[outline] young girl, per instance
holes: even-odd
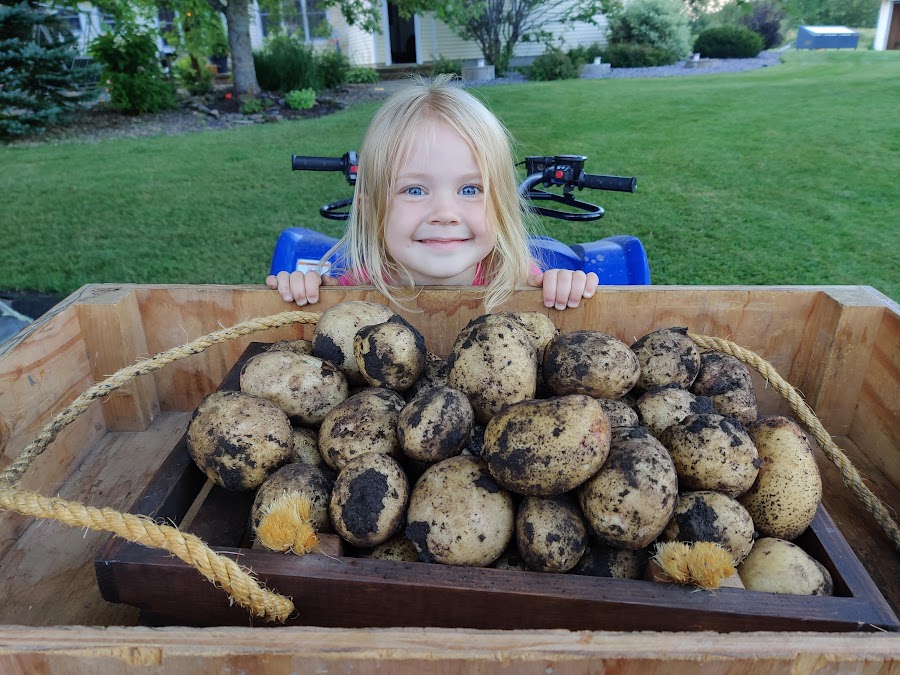
[[[281,272],[267,277],[267,286],[277,290],[285,300],[301,306],[318,301],[320,285],[372,285],[391,300],[399,288],[421,285],[483,285],[487,312],[501,304],[520,284],[543,288],[544,306],[562,310],[592,296],[599,282],[596,273],[553,269],[542,272],[529,253],[522,200],[518,192],[509,132],[480,101],[452,83],[447,75],[430,82],[420,81],[393,95],[373,118],[360,149],[356,190],[345,235],[333,250],[343,249],[342,277],[322,276],[315,272]]]

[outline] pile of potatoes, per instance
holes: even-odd
[[[700,352],[683,328],[657,330],[630,344],[598,331],[582,330],[561,334],[546,315],[534,312],[490,314],[475,318],[460,332],[446,360],[429,352],[422,335],[400,316],[382,305],[352,300],[322,313],[312,341],[281,342],[244,364],[238,392],[213,393],[197,409],[188,430],[189,449],[197,465],[216,483],[231,490],[258,490],[250,522],[255,531],[266,502],[292,489],[309,495],[317,531],[337,533],[359,557],[642,579],[656,543],[666,541],[712,541],[730,551],[745,589],[782,593],[831,594],[829,571],[791,542],[809,527],[821,500],[821,482],[809,441],[799,426],[785,417],[758,418],[755,391],[747,368],[733,356]]]

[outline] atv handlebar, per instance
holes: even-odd
[[[556,155],[552,156],[529,156],[524,161],[527,176],[519,186],[520,195],[528,201],[530,210],[545,216],[572,221],[586,221],[600,219],[604,214],[604,209],[597,205],[575,199],[571,193],[575,187],[610,191],[636,192],[636,178],[586,173],[582,168],[587,157],[582,155]],[[355,187],[358,167],[358,157],[356,151],[349,151],[339,158],[317,157],[292,155],[292,171],[302,170],[342,172],[350,185]],[[320,207],[320,214],[327,219],[346,220],[350,214],[343,210],[351,204],[352,199],[343,199]],[[535,201],[551,201],[563,204],[577,212],[557,210],[536,206]],[[538,184],[548,187],[563,187],[563,194],[537,189]]]

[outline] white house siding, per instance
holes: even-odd
[[[374,47],[373,35],[355,26],[348,25],[338,7],[332,7],[327,10],[327,18],[333,29],[333,33],[337,38],[342,53],[346,60],[353,65],[368,66],[374,66],[377,62]],[[375,35],[376,39],[381,36]]]

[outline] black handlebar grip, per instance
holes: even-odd
[[[579,175],[578,186],[587,188],[611,191],[635,192],[636,188],[636,177],[628,177],[590,174],[583,172]]]
[[[339,172],[345,169],[344,158],[318,157],[292,155],[292,170],[297,171],[301,170],[322,171],[332,171]]]

